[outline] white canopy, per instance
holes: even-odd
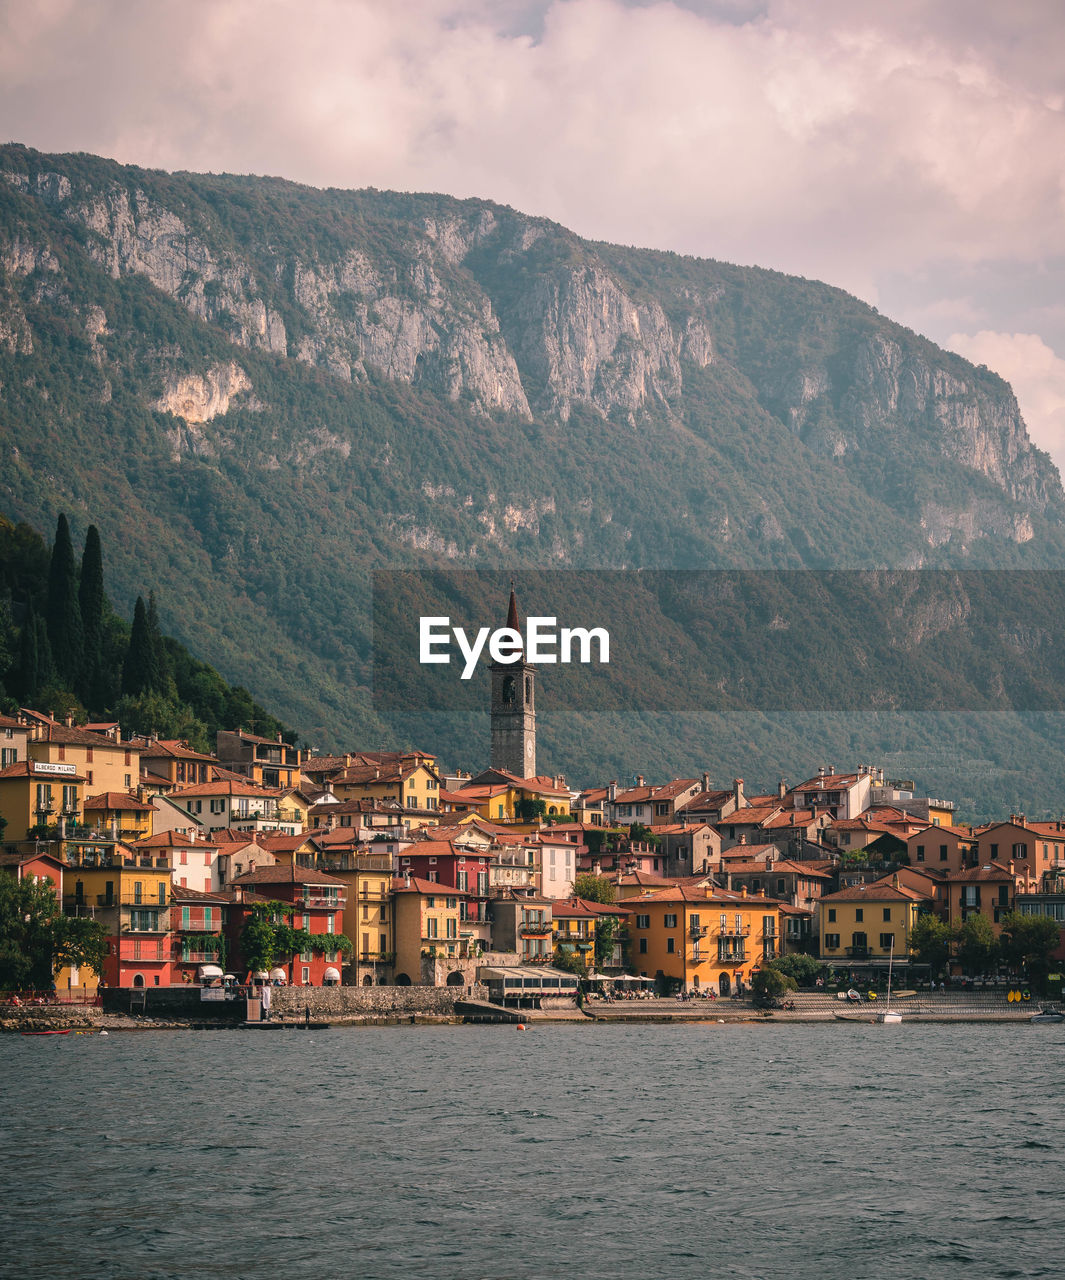
[[[202,978],[219,978],[223,977],[223,970],[217,965],[206,964],[199,967],[199,976]]]
[[[269,976],[271,980],[285,981],[287,978],[286,970],[278,967],[271,970]]]
[[[268,980],[270,976],[269,972],[265,970],[259,970],[254,975],[255,980]]]
[[[334,967],[327,967],[324,972],[324,980],[329,981],[339,982],[340,978],[340,972]]]

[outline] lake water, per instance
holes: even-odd
[[[1065,1040],[1061,1026],[657,1025],[416,1027],[261,1033],[224,1031],[0,1039],[4,1086],[0,1139],[4,1175],[0,1275],[26,1277],[249,1277],[462,1278],[823,1277],[849,1280],[1059,1276],[1065,1215],[1065,1133],[1060,1088]]]

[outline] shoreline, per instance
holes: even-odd
[[[205,1019],[192,1016],[153,1016],[111,1012],[84,1006],[46,1006],[5,1009],[0,1017],[0,1034],[67,1031],[72,1034],[165,1031],[244,1031],[261,1032],[334,1029],[385,1026],[434,1026],[497,1025],[501,1026],[576,1025],[675,1024],[781,1026],[785,1025],[840,1024],[876,1025],[876,1012],[840,1012],[830,1009],[762,1010],[747,1002],[728,1002],[732,1006],[692,1009],[687,1002],[661,1000],[652,1006],[573,1009],[498,1009],[498,1017],[472,1018],[467,1015],[420,1010],[319,1014],[308,1025],[304,1018],[286,1017],[252,1024],[238,1018]],[[951,1008],[902,1010],[904,1022],[914,1025],[988,1024],[1029,1025],[1038,1005],[1019,1008],[969,1006]]]

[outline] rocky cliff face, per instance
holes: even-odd
[[[84,165],[0,148],[0,176],[74,230],[89,257],[116,279],[141,276],[236,344],[320,368],[343,383],[390,379],[442,397],[476,415],[567,423],[578,406],[630,427],[651,419],[674,428],[692,417],[685,397],[723,362],[749,383],[760,405],[817,456],[845,468],[870,457],[885,471],[915,451],[960,465],[986,480],[994,492],[979,499],[923,498],[914,515],[929,549],[991,535],[1021,543],[1033,537],[1032,517],[1062,506],[1061,481],[1045,456],[1033,449],[1008,387],[864,310],[847,329],[800,316],[780,345],[783,321],[768,325],[769,356],[750,362],[736,343],[728,313],[742,308],[743,278],[716,279],[713,264],[693,264],[691,286],[646,272],[639,287],[618,265],[625,251],[606,253],[550,224],[480,203],[425,197],[382,198],[380,209],[367,194],[341,236],[317,208],[307,212],[307,236],[287,233],[266,201],[259,219],[227,220],[226,191],[212,193],[205,178],[185,197],[174,196],[178,180],[109,166],[89,178]],[[236,404],[255,405],[256,388],[238,360],[192,370],[161,357],[162,390],[150,403],[183,423],[172,434],[176,451],[211,451],[200,429]],[[60,265],[52,245],[26,228],[0,238],[0,350],[31,352],[34,334],[10,281],[35,276],[39,291],[62,289]],[[770,541],[785,537],[768,495],[754,517]],[[88,327],[107,332],[103,311]]]

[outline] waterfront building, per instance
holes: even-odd
[[[75,772],[85,780],[86,791],[91,794],[106,792],[131,792],[140,777],[140,752],[131,741],[122,741],[118,725],[109,726],[106,732],[98,733],[69,723],[63,724],[49,718],[37,717],[31,724],[26,750],[28,758],[40,763],[73,765]]]
[[[172,972],[174,982],[194,983],[207,978],[220,976],[226,967],[227,953],[225,935],[227,900],[225,896],[174,885],[171,894]]]
[[[23,840],[51,827],[60,836],[81,824],[86,778],[75,763],[41,761],[27,758],[0,769],[0,813],[6,821],[5,837],[9,840]]]
[[[153,834],[154,806],[127,792],[106,792],[89,796],[83,803],[83,823],[100,831],[109,831],[112,838],[124,841],[138,841]]]
[[[398,985],[436,984],[437,961],[462,960],[474,954],[475,948],[460,937],[460,899],[466,896],[465,891],[406,875],[393,879],[391,888],[395,918],[395,980]]]
[[[345,881],[322,871],[306,869],[287,863],[277,863],[272,866],[256,867],[234,878],[227,887],[225,895],[229,903],[227,927],[231,954],[246,968],[240,946],[240,933],[247,918],[257,904],[274,901],[284,907],[280,913],[288,924],[315,937],[316,945],[309,950],[279,959],[289,985],[317,986],[341,982],[341,948],[333,939],[342,933],[342,922],[347,900]]]
[[[671,987],[692,993],[709,991],[723,996],[748,987],[755,968],[780,954],[783,931],[781,905],[761,895],[732,892],[707,885],[680,885],[625,900],[631,945],[630,962],[636,972]]]
[[[1001,921],[1003,916],[1014,910],[1017,894],[1027,892],[1036,886],[1031,885],[1025,864],[1015,864],[1012,859],[1006,864],[991,862],[947,874],[945,882],[948,922],[953,925],[960,925],[973,915],[983,915],[989,922],[997,938],[1001,932]]]
[[[909,938],[920,908],[931,905],[927,896],[904,885],[897,874],[874,882],[845,888],[821,898],[819,924],[820,956],[824,961],[869,969],[886,970],[893,952],[896,966],[908,964]]]

